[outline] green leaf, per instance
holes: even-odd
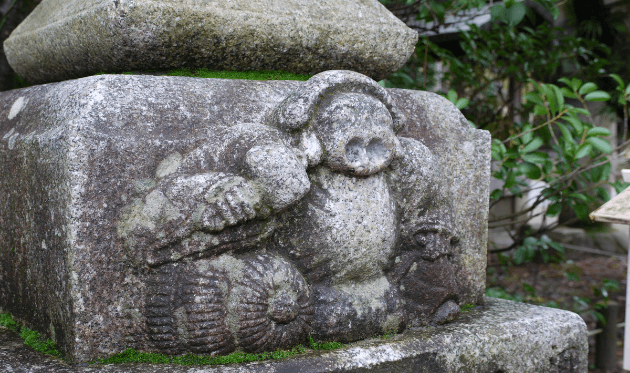
[[[599,177],[596,181],[604,181],[608,180],[610,173],[612,169],[612,165],[609,163],[607,163],[601,166],[601,173]]]
[[[580,159],[590,154],[592,150],[592,146],[590,144],[586,143],[584,144],[582,144],[578,149],[575,156],[576,159]]]
[[[596,90],[597,90],[597,86],[596,84],[591,82],[588,82],[581,86],[578,92],[581,95],[587,94]]]
[[[455,104],[457,100],[457,93],[456,91],[451,89],[447,94],[446,97],[451,103]]]
[[[549,246],[553,248],[557,251],[562,253],[566,252],[565,251],[564,247],[560,244],[556,242],[550,241],[552,242],[548,242]]]
[[[518,185],[514,185],[513,187],[509,188],[509,191],[516,197],[521,198],[522,196],[522,190],[520,186]]]
[[[492,157],[496,160],[501,160],[503,157],[504,151],[503,153],[502,148],[499,144],[493,143],[491,145],[491,151]]]
[[[533,113],[536,115],[540,115],[540,116],[548,114],[547,113],[547,112],[543,105],[540,105],[538,104],[534,106]]]
[[[547,100],[549,107],[550,111],[553,113],[557,112],[558,104],[555,92],[553,88],[550,84],[541,84],[541,88],[543,91]]]
[[[630,85],[629,83],[627,87],[626,85],[625,93],[626,95],[630,95]]]
[[[597,189],[596,187],[596,193],[600,200],[604,201],[608,201],[610,198],[610,197],[607,190],[602,187],[598,187]]]
[[[502,197],[503,193],[501,189],[495,189],[490,195],[490,199],[494,199],[495,200],[500,199]]]
[[[550,205],[547,210],[546,215],[550,217],[553,217],[559,215],[562,210],[562,204],[561,202],[557,202],[555,203]]]
[[[496,4],[490,8],[491,19],[503,21],[505,19],[506,13],[506,7],[501,4]]]
[[[586,116],[590,116],[590,112],[587,110],[583,108],[573,108],[573,111],[578,114],[581,114]]]
[[[566,196],[578,200],[585,203],[589,203],[590,201],[590,199],[585,195],[581,193],[571,193]]]
[[[595,91],[590,93],[589,93],[583,98],[587,101],[595,102],[608,101],[611,97],[607,92],[603,91]]]
[[[540,171],[539,167],[532,163],[527,162],[523,162],[525,163],[520,164],[518,168],[520,172],[530,179],[535,180],[539,179],[541,175],[541,171]]]
[[[526,251],[527,251],[526,247],[522,246],[515,250],[513,257],[514,264],[519,265],[523,263],[525,261],[526,257]]]
[[[505,15],[507,22],[510,26],[515,26],[520,23],[523,19],[526,13],[527,9],[524,4],[520,3],[515,3],[510,7],[506,9]]]
[[[601,127],[593,127],[587,131],[587,136],[610,136],[611,134],[609,130],[605,128]]]
[[[543,145],[543,141],[541,137],[536,137],[526,145],[522,148],[522,153],[529,153],[538,149]]]
[[[526,102],[531,102],[536,104],[543,105],[544,103],[541,97],[535,92],[529,92],[523,97],[528,101]]]
[[[570,130],[564,125],[560,123],[557,123],[557,125],[561,132],[564,139],[565,140],[570,142],[574,142],[573,137]]]
[[[566,116],[562,118],[571,124],[576,131],[581,134],[582,133],[584,129],[582,121],[577,118],[573,117]]]
[[[586,220],[588,217],[589,212],[589,208],[585,205],[581,203],[574,203],[572,207],[573,211],[576,213],[577,217],[581,220]]]
[[[509,189],[510,188],[515,185],[516,180],[516,176],[514,172],[510,171],[506,177],[504,187]]]
[[[566,97],[569,98],[573,98],[573,99],[577,98],[577,96],[574,92],[569,89],[565,87],[562,87],[561,90],[562,94]]]
[[[561,144],[562,145],[564,149],[565,155],[566,156],[570,158],[574,158],[576,154],[578,148],[576,143],[572,141],[562,141]]]
[[[612,152],[612,148],[609,142],[603,139],[596,137],[588,137],[586,141],[591,144],[594,148],[602,152],[603,153],[609,154]]]
[[[460,110],[461,110],[468,106],[469,102],[470,102],[469,99],[465,98],[460,98],[455,104],[456,107]]]
[[[572,78],[571,81],[571,86],[574,91],[577,91],[580,87],[582,85],[582,81],[580,79],[576,78]]]
[[[609,74],[609,76],[613,78],[618,84],[618,85],[622,90],[624,86],[623,80],[620,77],[619,75],[615,74]]]
[[[532,152],[534,153],[524,154],[522,155],[522,159],[528,162],[533,163],[541,163],[545,162],[548,158],[547,154],[543,152]]]
[[[530,142],[533,138],[534,134],[531,130],[532,128],[530,124],[527,124],[523,126],[522,131],[523,134],[521,138],[523,144],[524,143],[525,144]]]
[[[558,80],[558,81],[563,83],[568,86],[571,87],[571,82],[567,77],[563,77],[559,79]]]
[[[555,85],[551,85],[552,88],[555,94],[555,96],[557,104],[557,111],[560,112],[564,107],[564,97],[561,90],[556,86]]]
[[[445,10],[446,12],[445,6],[441,3],[435,3],[435,1],[432,5],[432,8],[435,13],[437,17],[439,22],[440,22],[444,19],[445,15]]]

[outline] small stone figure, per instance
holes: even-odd
[[[400,138],[404,156],[392,165],[391,178],[398,209],[401,215],[400,228],[401,235],[400,248],[394,267],[389,275],[392,282],[398,284],[402,296],[405,300],[405,309],[409,322],[409,326],[418,326],[430,323],[440,324],[456,320],[460,312],[457,286],[451,258],[454,253],[454,245],[457,241],[453,226],[452,207],[449,189],[444,185],[442,170],[435,158],[427,148],[418,141],[410,138]]]
[[[352,341],[413,326],[453,321],[459,313],[457,288],[450,260],[456,242],[448,188],[440,184],[441,168],[429,150],[418,140],[397,136],[405,121],[384,89],[367,77],[350,71],[331,71],[314,76],[269,113],[266,124],[241,124],[216,130],[209,140],[186,155],[172,154],[158,165],[155,182],[149,183],[145,196],[127,207],[118,226],[130,259],[147,270],[153,279],[148,290],[146,312],[148,331],[156,347],[167,353],[198,352],[217,354],[241,348],[248,352],[290,347],[304,341],[310,333],[317,340]]]

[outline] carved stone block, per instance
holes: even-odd
[[[316,75],[307,82],[223,80],[149,76],[105,75],[0,93],[0,217],[0,281],[0,305],[22,321],[54,337],[61,349],[75,361],[87,361],[129,348],[173,354],[223,354],[239,349],[251,352],[289,348],[312,337],[317,340],[352,341],[413,326],[442,324],[457,319],[462,304],[480,302],[484,292],[490,162],[490,133],[472,128],[454,106],[439,96],[424,92],[384,89],[368,77],[350,71],[330,71]]]
[[[415,48],[418,35],[384,7],[378,0],[230,0],[44,0],[12,33],[4,43],[7,60],[16,72],[31,83],[45,83],[83,77],[101,72],[115,72],[176,69],[184,67],[223,70],[282,70],[295,73],[313,74],[332,69],[348,69],[360,72],[378,80],[385,78],[403,66]]]

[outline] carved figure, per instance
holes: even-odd
[[[350,341],[418,325],[451,321],[459,315],[457,288],[450,263],[455,238],[448,188],[440,184],[440,167],[429,150],[417,140],[397,136],[405,121],[384,89],[368,77],[348,71],[330,71],[313,77],[271,111],[265,124],[243,124],[217,129],[207,142],[186,155],[172,154],[158,165],[155,183],[148,185],[145,195],[129,205],[120,219],[119,230],[130,259],[147,270],[151,278],[146,305],[147,327],[156,347],[167,353],[195,352],[224,353],[239,348],[252,352],[291,346],[304,341],[310,332],[318,340]]]
[[[451,260],[457,239],[453,225],[453,221],[450,192],[444,184],[443,172],[435,158],[427,148],[418,141],[407,138],[400,138],[404,156],[393,164],[390,176],[398,209],[401,215],[400,226],[401,238],[397,257],[393,268],[389,275],[392,282],[398,284],[402,296],[405,300],[405,310],[411,327],[432,323],[440,324],[456,320],[460,312],[457,285]]]

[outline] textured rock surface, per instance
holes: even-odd
[[[26,324],[53,337],[66,355],[79,362],[121,351],[128,347],[174,354],[188,352],[216,354],[240,348],[250,351],[289,347],[304,340],[309,330],[318,340],[355,340],[411,326],[440,324],[456,319],[461,304],[478,302],[484,296],[489,170],[489,133],[471,128],[457,109],[438,95],[413,91],[385,90],[372,80],[357,73],[339,71],[319,74],[307,82],[260,82],[148,76],[100,76],[2,93],[0,106],[0,171],[9,177],[0,178],[0,280],[0,305]]]
[[[406,26],[376,0],[271,0],[206,1],[122,0],[44,0],[11,35],[4,44],[8,61],[18,74],[32,83],[43,83],[87,76],[100,72],[120,72],[134,70],[164,70],[186,67],[226,70],[283,70],[296,73],[316,73],[332,69],[347,69],[357,71],[379,80],[398,70],[406,61],[415,47],[417,33]]]
[[[586,373],[588,345],[585,324],[579,316],[570,312],[489,298],[485,304],[462,315],[459,321],[443,326],[409,330],[386,341],[375,339],[364,341],[339,350],[324,352],[313,352],[281,360],[238,365],[189,367],[172,365],[146,365],[132,364],[80,367],[67,365],[59,360],[44,356],[23,345],[16,334],[0,327],[0,361],[10,372],[23,373],[57,372],[66,373],[108,372],[151,373],[203,373],[290,372],[313,373],[334,372],[467,373]]]

